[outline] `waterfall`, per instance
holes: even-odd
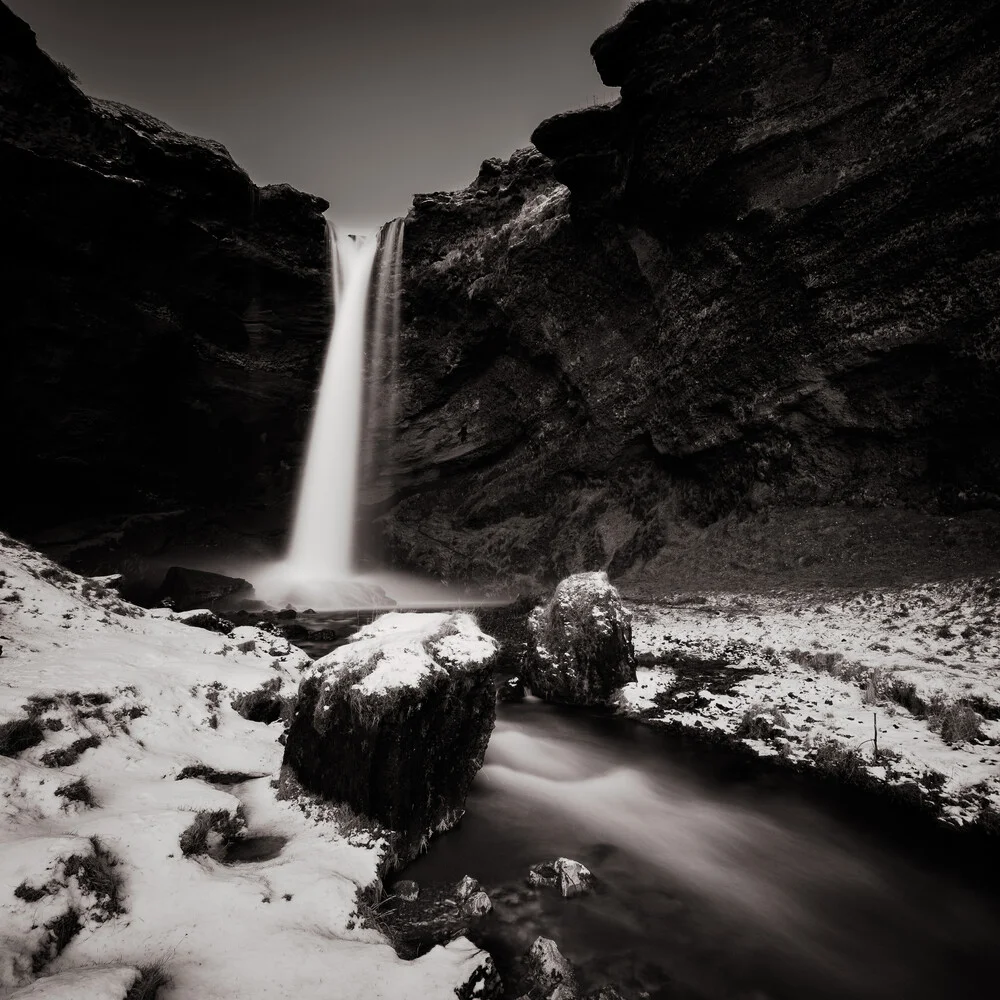
[[[378,237],[340,239],[331,231],[331,260],[335,313],[311,425],[285,571],[301,580],[342,580],[353,576],[357,501],[361,460],[374,463],[374,453],[368,450],[376,428],[389,413],[380,391],[386,380],[386,337],[393,341],[398,323],[398,283],[403,221],[397,220],[384,227]],[[370,345],[371,362],[366,365],[366,345]],[[369,310],[374,280],[374,310]],[[366,369],[371,389],[365,394]],[[395,349],[390,345],[388,355],[391,362]]]

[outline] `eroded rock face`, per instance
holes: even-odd
[[[631,617],[605,572],[576,574],[562,581],[547,604],[536,609],[529,618],[531,641],[526,662],[525,678],[534,694],[549,701],[581,705],[609,704],[615,691],[635,680],[635,658],[631,632]]]
[[[323,200],[282,185],[256,186],[219,143],[183,134],[135,108],[86,96],[37,46],[31,29],[0,2],[0,166],[7,195],[0,202],[0,225],[6,248],[3,339],[0,348],[0,389],[19,426],[5,446],[4,478],[20,485],[0,492],[0,519],[7,528],[33,536],[45,527],[96,514],[167,511],[195,503],[212,509],[268,499],[281,519],[305,433],[313,389],[330,324],[329,264]]]
[[[460,819],[470,784],[481,766],[494,721],[496,688],[491,667],[497,644],[478,629],[472,617],[464,613],[389,613],[357,632],[350,642],[314,663],[314,671],[303,680],[288,734],[284,763],[304,788],[352,808],[402,835],[401,854],[417,853],[433,833],[446,831]]]
[[[405,231],[401,422],[394,457],[395,481],[374,491],[389,549],[399,561],[447,576],[556,578],[595,565],[620,573],[667,549],[669,540],[730,513],[832,505],[952,512],[998,503],[1000,480],[1000,416],[1000,291],[995,280],[1000,54],[995,10],[985,5],[948,17],[934,0],[843,0],[811,5],[715,0],[694,4],[646,0],[598,40],[592,52],[605,83],[621,87],[621,102],[555,117],[534,132],[535,146],[504,163],[489,160],[468,190],[416,198]]]

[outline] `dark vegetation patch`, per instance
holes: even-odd
[[[233,785],[264,776],[260,773],[249,773],[237,771],[220,771],[203,764],[185,766],[176,776],[176,780],[181,780],[189,778],[198,778],[210,783],[221,785]]]
[[[119,869],[119,862],[98,837],[93,836],[89,838],[94,853],[86,855],[73,855],[65,861],[64,868],[67,876],[75,876],[82,891],[95,896],[100,905],[95,917],[102,922],[124,912],[123,900],[124,892],[124,879]]]
[[[240,836],[246,826],[246,819],[242,807],[238,807],[234,816],[225,810],[198,812],[190,826],[181,834],[179,842],[180,848],[184,856],[196,856],[208,854],[214,856],[222,856],[227,845]]]
[[[23,881],[15,889],[13,894],[16,898],[33,903],[56,891],[55,886],[49,884],[39,887],[35,887],[28,884],[27,881]]]
[[[64,798],[68,802],[78,802],[89,808],[96,807],[96,802],[93,793],[85,778],[81,778],[75,781],[57,788],[54,795]]]
[[[730,664],[736,660],[700,656],[683,650],[672,650],[658,654],[642,654],[637,657],[637,664],[644,666],[666,666],[674,671],[675,679],[669,688],[654,695],[654,702],[657,707],[668,710],[689,711],[706,707],[712,703],[700,693],[706,691],[713,695],[730,695],[738,683],[762,671],[751,667],[734,667]]]
[[[33,718],[11,720],[0,725],[0,756],[15,757],[26,750],[41,743],[44,739],[44,730],[37,720]]]
[[[749,738],[761,740],[766,740],[778,735],[784,730],[788,729],[788,721],[780,709],[774,706],[767,706],[760,703],[754,703],[745,710],[735,731],[735,735],[741,738]]]
[[[253,691],[235,696],[231,702],[232,708],[245,719],[252,722],[268,724],[278,721],[286,712],[286,700],[280,696],[281,678],[275,677]]]
[[[139,975],[126,994],[124,1000],[155,1000],[160,990],[169,985],[171,981],[162,962],[138,966]]]
[[[50,565],[42,568],[35,575],[39,578],[51,582],[66,584],[74,584],[76,579],[76,575],[58,565]]]
[[[79,913],[71,908],[64,913],[50,921],[44,925],[46,933],[38,949],[32,956],[32,971],[37,975],[52,961],[59,955],[82,928]]]
[[[49,751],[42,756],[41,761],[46,767],[63,767],[73,765],[86,750],[100,746],[101,740],[98,736],[93,735],[75,741],[69,746]]]
[[[917,718],[926,719],[930,730],[939,733],[946,743],[957,744],[986,738],[982,728],[983,717],[995,720],[998,716],[997,708],[987,699],[980,697],[965,697],[949,702],[943,693],[934,693],[927,700],[918,695],[915,684],[895,678],[888,685],[886,691],[888,697],[908,710]]]

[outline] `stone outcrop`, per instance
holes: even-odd
[[[622,90],[619,102],[557,116],[538,127],[530,147],[505,162],[487,161],[468,190],[415,198],[405,238],[400,420],[392,472],[367,498],[396,560],[449,578],[471,577],[483,582],[552,579],[595,565],[620,574],[685,543],[691,532],[725,517],[836,506],[855,513],[890,508],[949,514],[1000,505],[1000,298],[996,277],[1000,100],[1000,36],[995,3],[951,12],[931,0],[834,0],[824,3],[644,0],[596,42],[592,53],[603,81]]]
[[[246,580],[212,572],[173,566],[166,573],[157,595],[157,600],[179,611],[213,608],[241,598],[249,598],[253,593],[253,586]]]
[[[534,887],[555,887],[564,898],[570,898],[587,893],[593,889],[596,881],[591,871],[581,863],[561,856],[553,861],[532,865],[527,878],[528,884]]]
[[[535,695],[550,701],[580,705],[609,704],[617,690],[636,679],[630,614],[624,606],[617,590],[610,584],[606,572],[576,574],[560,582],[550,600],[529,616],[531,640],[526,661],[525,679]]]
[[[419,852],[433,833],[446,831],[461,818],[468,789],[482,762],[494,723],[496,690],[491,667],[497,644],[482,632],[466,613],[388,613],[356,633],[349,642],[319,660],[303,680],[287,737],[284,766],[303,788],[334,802],[340,802],[401,835],[396,850],[402,858]]]
[[[44,528],[93,515],[167,511],[194,505],[217,510],[267,501],[271,519],[283,521],[331,314],[325,201],[283,185],[256,186],[219,143],[183,134],[140,110],[84,95],[65,70],[38,48],[30,28],[0,2],[0,165],[6,193],[0,204],[0,224],[5,246],[4,334],[0,353],[0,391],[17,433],[7,433],[2,477],[18,487],[0,490],[0,524],[36,538]]]

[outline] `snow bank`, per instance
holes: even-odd
[[[109,588],[69,572],[0,533],[0,723],[34,718],[43,739],[17,756],[0,758],[0,951],[21,957],[0,963],[0,997],[122,997],[134,967],[164,961],[172,983],[159,1000],[312,996],[334,984],[338,997],[403,999],[450,995],[482,966],[485,956],[463,938],[406,963],[376,931],[358,927],[354,894],[377,877],[381,844],[343,835],[334,822],[315,822],[293,803],[279,800],[270,776],[221,786],[196,778],[177,779],[185,767],[277,776],[281,761],[280,726],[249,722],[232,709],[233,698],[275,683],[292,697],[310,659],[283,639],[255,628],[219,635],[126,604]],[[248,834],[288,838],[284,849],[273,860],[234,865],[182,854],[179,838],[201,812],[245,820]],[[75,878],[66,878],[59,861],[87,850],[94,836],[117,861],[124,913],[102,920],[89,918],[90,902]],[[42,928],[60,906],[80,910],[81,925],[50,964],[36,973],[31,964],[33,923]],[[64,882],[35,900],[30,890]]]

